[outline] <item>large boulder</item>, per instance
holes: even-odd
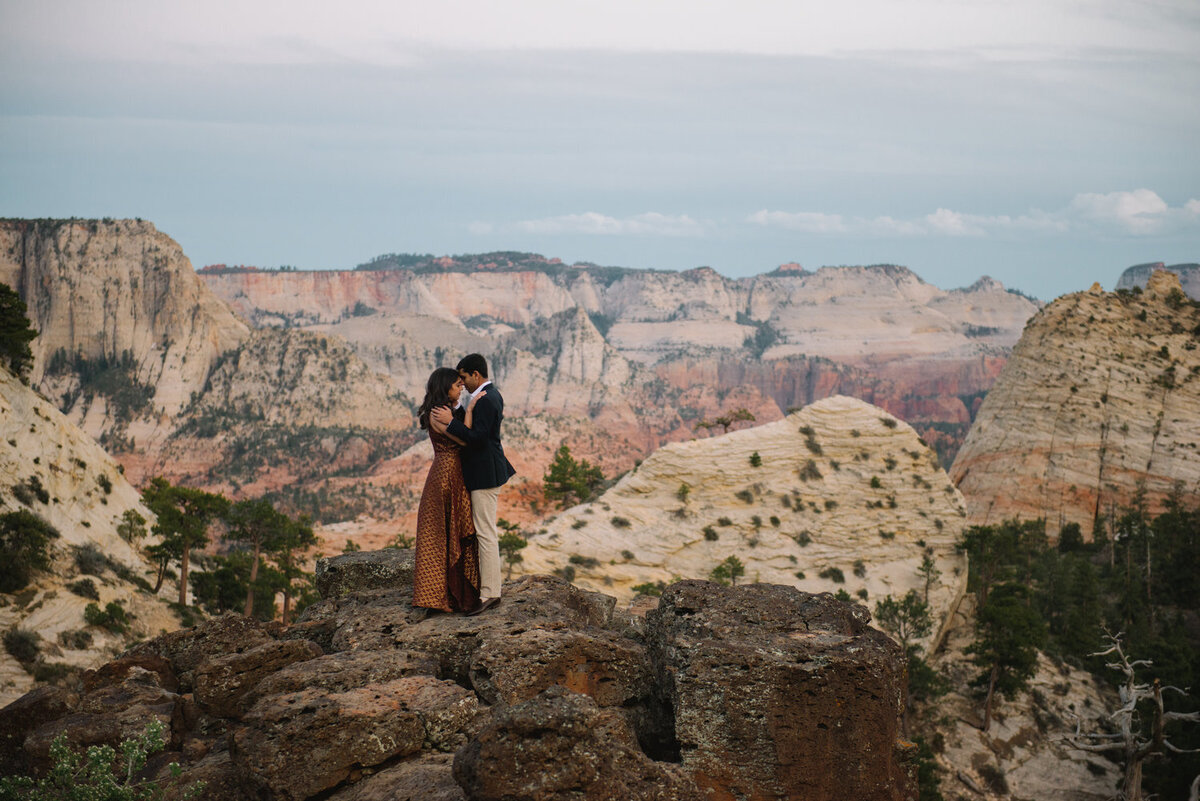
[[[699,801],[704,797],[680,766],[655,762],[640,751],[630,728],[617,712],[600,708],[592,699],[556,686],[529,700],[495,713],[492,722],[454,756],[454,777],[472,801],[607,801],[612,798],[627,801]]]
[[[266,787],[275,796],[292,801],[300,801],[344,782],[354,770],[428,749],[452,751],[465,741],[465,731],[474,723],[480,707],[474,695],[456,684],[427,677],[408,677],[338,693],[315,689],[263,698],[246,714],[233,736],[233,760],[246,776]]]
[[[14,775],[26,772],[31,768],[28,757],[23,748],[26,737],[38,727],[68,715],[78,706],[79,696],[62,688],[47,685],[35,689],[17,699],[0,710],[0,775]]]
[[[224,655],[240,653],[276,639],[284,627],[276,622],[267,623],[239,615],[228,614],[204,622],[193,627],[161,635],[131,648],[124,656],[132,658],[155,656],[165,659],[178,679],[179,691],[188,692],[194,688],[194,671],[204,662]]]
[[[288,665],[264,678],[243,701],[248,708],[261,697],[297,692],[306,689],[321,689],[333,693],[342,692],[372,684],[379,684],[408,676],[436,676],[438,668],[437,660],[425,653],[399,650],[391,650],[386,652],[350,651],[329,654],[313,659]]]
[[[645,700],[650,694],[644,646],[604,630],[584,631],[531,629],[506,636],[488,638],[473,656],[470,671],[472,685],[481,699],[490,704],[510,705],[533,698],[545,689],[555,685],[593,697],[598,705],[619,707]]]
[[[728,589],[705,581],[684,581],[667,588],[657,609],[647,614],[647,636],[666,713],[672,716],[683,767],[714,798],[797,798],[814,801],[854,798],[858,801],[898,801],[912,796],[914,790],[897,754],[900,715],[906,699],[905,661],[899,647],[883,633],[869,627],[870,615],[863,606],[836,600],[830,594],[811,595],[786,586],[758,584]]]
[[[411,595],[414,566],[414,552],[410,549],[386,549],[378,551],[365,551],[318,559],[315,571],[315,583],[318,591],[324,599],[337,598],[355,592],[379,589],[390,589],[405,590]]]
[[[202,663],[194,672],[195,700],[208,714],[228,718],[239,718],[245,709],[244,698],[266,677],[289,665],[314,659],[322,655],[322,649],[316,644],[306,640],[276,641],[272,640],[241,653],[228,654]]]

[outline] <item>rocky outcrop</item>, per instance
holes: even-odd
[[[860,400],[839,396],[819,401],[779,421],[719,436],[670,445],[659,450],[595,501],[565,510],[523,548],[520,569],[532,572],[567,572],[582,586],[632,599],[638,586],[670,583],[681,578],[704,578],[731,555],[742,562],[747,580],[791,585],[812,592],[832,592],[841,588],[872,601],[890,594],[899,598],[910,589],[927,590],[917,571],[925,555],[931,556],[940,574],[927,588],[935,620],[945,620],[963,594],[966,580],[965,559],[955,549],[967,508],[933,455],[908,425]]]
[[[110,667],[91,675],[79,694],[39,690],[0,711],[0,763],[23,771],[44,769],[45,747],[60,732],[78,744],[114,744],[134,727],[134,714],[162,721],[170,752],[154,764],[179,761],[185,783],[201,779],[210,783],[201,797],[226,800],[323,798],[638,799],[661,801],[708,798],[901,799],[913,793],[912,780],[897,761],[903,662],[898,646],[871,628],[866,609],[784,587],[724,588],[697,580],[672,587],[644,626],[614,608],[614,599],[579,589],[556,577],[530,576],[506,585],[502,605],[479,617],[413,614],[410,585],[351,590],[308,607],[298,624],[286,629],[230,616],[147,641]]]
[[[1099,287],[1062,297],[1044,309],[1030,323],[997,382],[981,406],[974,425],[952,467],[950,476],[968,500],[969,522],[988,525],[1010,517],[1045,518],[1052,537],[1067,523],[1078,523],[1088,537],[1102,517],[1112,522],[1141,490],[1150,513],[1158,513],[1175,490],[1194,497],[1200,487],[1200,309],[1182,294],[1177,276],[1161,271],[1154,273],[1145,290],[1105,292]]]
[[[1182,291],[1194,300],[1200,300],[1200,264],[1192,263],[1177,264],[1168,266],[1162,262],[1153,262],[1131,266],[1124,271],[1117,282],[1115,289],[1132,289],[1136,288],[1145,289],[1155,271],[1162,270],[1175,274],[1179,279]]]
[[[50,545],[51,568],[34,574],[30,585],[17,593],[0,593],[0,630],[23,629],[39,636],[37,662],[21,666],[8,651],[0,648],[0,704],[26,693],[34,681],[32,674],[40,669],[49,673],[92,668],[126,647],[130,641],[178,627],[178,618],[163,601],[147,592],[146,576],[153,576],[153,568],[139,550],[137,542],[124,539],[118,532],[128,513],[141,516],[147,532],[154,518],[142,503],[138,491],[127,482],[119,465],[93,440],[64,417],[51,403],[0,367],[0,513],[28,511],[51,525],[60,534]],[[86,623],[83,613],[92,602],[102,609],[114,602],[132,616],[127,633]]]

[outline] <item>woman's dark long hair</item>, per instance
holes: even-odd
[[[453,405],[449,397],[449,389],[461,378],[456,370],[446,367],[439,367],[434,370],[428,379],[425,397],[419,409],[418,417],[420,429],[428,429],[429,414],[432,409],[441,406],[449,406]]]

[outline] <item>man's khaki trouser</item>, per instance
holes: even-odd
[[[480,573],[480,599],[484,600],[501,597],[501,570],[499,548],[499,538],[497,526],[497,503],[500,487],[470,491],[473,518],[478,544],[478,557]]]

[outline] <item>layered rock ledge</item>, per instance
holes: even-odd
[[[338,576],[337,593],[313,605],[288,629],[231,615],[148,641],[86,677],[79,688],[41,687],[0,711],[0,765],[7,773],[45,771],[50,741],[63,732],[72,745],[115,744],[153,718],[167,726],[168,752],[150,765],[165,778],[169,761],[183,765],[183,782],[206,781],[203,798],[365,801],[372,799],[755,799],[776,798],[898,801],[916,794],[906,748],[897,735],[904,701],[904,662],[898,646],[874,628],[864,607],[778,585],[726,587],[698,580],[673,584],[644,619],[616,609],[615,599],[548,576],[529,576],[507,584],[501,606],[475,618],[414,610],[403,567],[410,555],[395,551],[325,566]]]

